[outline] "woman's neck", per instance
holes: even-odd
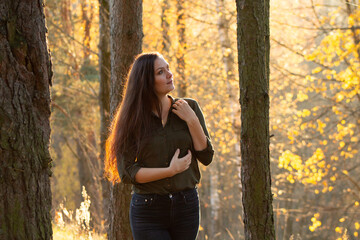
[[[166,95],[159,97],[159,101],[161,106],[161,115],[163,115],[158,117],[162,119],[163,125],[164,125],[167,119],[168,113],[171,106],[171,99]],[[154,113],[157,115],[158,115],[158,113]]]
[[[159,101],[161,106],[163,110],[165,110],[171,107],[169,107],[170,105],[170,98],[166,95],[161,97],[160,96]]]

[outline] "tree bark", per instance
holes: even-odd
[[[137,54],[141,53],[143,33],[142,30],[142,0],[126,0],[122,1],[110,0],[110,38],[111,60],[111,94],[110,111],[112,116],[118,105],[122,100],[122,95],[127,74],[134,59]],[[132,239],[132,237],[129,220],[129,209],[131,197],[131,185],[121,183],[112,185],[111,194],[110,217],[109,239]]]
[[[100,0],[99,16],[100,14],[100,27],[99,58],[100,86],[99,93],[100,115],[101,119],[100,134],[100,142],[101,176],[102,193],[103,209],[103,215],[105,230],[108,231],[109,219],[110,190],[110,184],[104,176],[105,145],[108,134],[108,128],[110,124],[110,68],[111,64],[110,59],[110,32],[109,9],[109,0]]]
[[[187,83],[185,73],[185,69],[186,65],[185,60],[186,43],[185,28],[185,17],[184,10],[185,12],[184,4],[185,4],[184,0],[177,0],[176,4],[177,18],[176,24],[177,24],[178,41],[178,45],[176,54],[177,66],[178,77],[177,78],[178,92],[178,96],[181,97],[185,97],[187,92]]]
[[[238,56],[240,87],[241,121],[241,169],[242,193],[244,213],[245,235],[245,239],[275,239],[275,235],[272,204],[271,183],[269,152],[269,60],[268,56],[269,49],[268,10],[269,6],[268,1],[260,0],[236,0],[237,10],[237,18]]]
[[[50,90],[52,74],[50,55],[47,48],[45,19],[42,1],[12,0],[14,1],[1,1],[0,14],[0,95],[0,211],[0,239],[52,239],[51,211],[51,191],[50,187],[51,165],[51,157],[49,153],[50,126],[49,121],[50,113]]]

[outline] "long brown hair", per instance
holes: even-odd
[[[162,55],[157,52],[153,52],[149,53],[142,53],[137,56],[129,72],[125,86],[125,95],[122,103],[118,106],[110,127],[110,133],[106,143],[105,174],[108,179],[113,182],[119,182],[120,180],[117,168],[117,158],[118,154],[123,152],[130,148],[134,149],[138,151],[140,146],[140,142],[143,137],[150,133],[151,129],[151,115],[153,108],[161,117],[161,106],[158,98],[154,90],[154,83],[155,79],[154,68],[154,63],[157,58],[162,58]]]

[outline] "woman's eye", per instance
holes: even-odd
[[[163,70],[161,70],[157,73],[160,74],[164,73],[163,72]]]

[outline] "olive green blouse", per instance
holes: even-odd
[[[135,149],[130,149],[117,155],[117,164],[119,175],[123,183],[132,183],[134,192],[142,194],[154,193],[159,194],[167,194],[193,188],[199,183],[200,177],[200,173],[197,159],[206,166],[210,164],[213,158],[214,152],[206,126],[202,112],[197,102],[193,99],[185,98],[185,99],[196,114],[207,138],[207,147],[201,151],[195,151],[191,136],[187,124],[174,113],[172,111],[175,99],[170,96],[172,102],[167,121],[164,127],[162,124],[161,119],[154,114],[154,132],[148,137],[146,137],[141,141],[139,150],[137,154]],[[192,154],[192,160],[189,168],[185,171],[171,177],[151,182],[139,184],[135,180],[135,176],[138,170],[143,167],[148,168],[157,168],[168,167],[175,152],[179,147],[180,151],[179,158],[187,155],[187,150],[190,149]]]

